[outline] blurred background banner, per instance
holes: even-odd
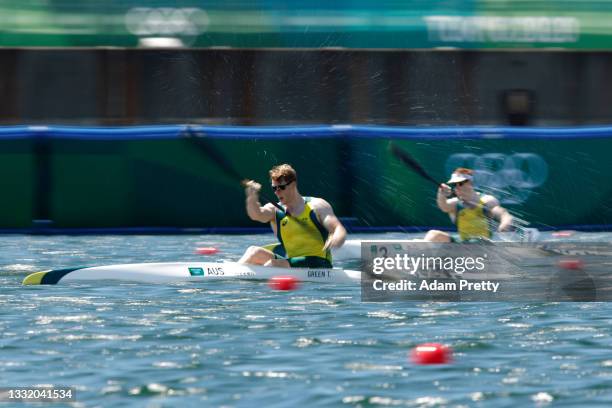
[[[155,0],[3,0],[0,5],[0,41],[4,46],[21,47],[55,46],[60,47],[84,46],[231,47],[247,48],[272,47],[424,48],[448,47],[471,48],[525,48],[556,47],[580,49],[610,48],[612,27],[609,23],[612,13],[612,0],[574,1],[561,0],[509,1],[488,0],[408,1],[386,0],[376,1],[348,0],[337,1],[305,0],[285,1],[275,0],[185,1]]]

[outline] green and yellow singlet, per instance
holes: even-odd
[[[488,217],[488,210],[484,201],[480,193],[478,193],[479,197],[479,201],[477,205],[473,207],[464,206],[460,200],[457,204],[456,223],[459,235],[461,240],[465,241],[476,238],[491,238],[492,234],[490,229]]]
[[[277,237],[285,252],[287,258],[292,267],[318,267],[327,268],[331,267],[332,257],[330,250],[322,250],[328,237],[328,231],[318,220],[315,212],[309,204],[311,197],[304,197],[305,202],[304,209],[301,214],[295,215],[287,215],[285,211],[276,210],[276,231]]]

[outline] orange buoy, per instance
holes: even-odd
[[[276,276],[269,279],[268,284],[273,290],[285,291],[294,290],[298,288],[299,284],[299,280],[293,276]]]
[[[421,365],[438,364],[449,364],[452,360],[452,350],[450,347],[437,343],[425,343],[416,346],[411,352],[411,359],[413,363]]]
[[[218,248],[212,247],[199,247],[194,251],[198,254],[203,255],[210,255],[215,254],[219,252]]]

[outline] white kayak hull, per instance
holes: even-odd
[[[150,283],[193,282],[234,279],[249,280],[266,280],[276,276],[292,276],[303,282],[338,283],[359,283],[361,274],[359,271],[347,270],[336,268],[323,269],[295,268],[281,268],[239,264],[235,262],[176,262],[174,263],[149,263],[114,265],[83,268],[74,268],[37,272],[29,275],[23,280],[24,285],[52,284],[89,281],[117,281]]]

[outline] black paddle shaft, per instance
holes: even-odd
[[[187,140],[191,142],[192,146],[194,146],[198,152],[202,153],[211,160],[226,174],[237,182],[244,188],[249,179],[242,176],[236,169],[224,154],[220,152],[217,148],[204,137],[189,130],[185,134]],[[266,197],[261,197],[266,201],[272,203],[277,208],[282,211],[287,211],[273,200],[270,200]]]
[[[425,171],[425,169],[409,154],[392,143],[394,142],[390,142],[389,147],[392,154],[399,160],[418,174],[425,179],[438,186],[442,184],[437,181]]]

